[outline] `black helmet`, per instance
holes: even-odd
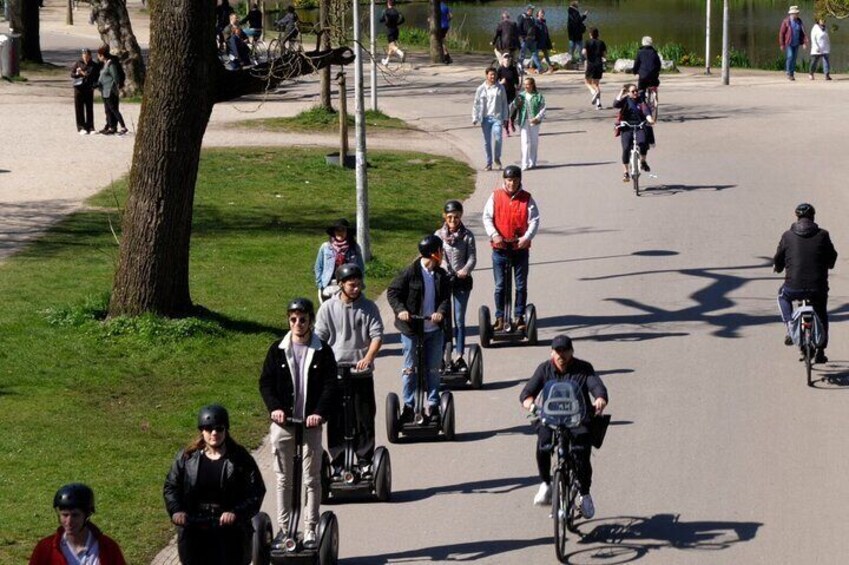
[[[463,207],[461,202],[457,200],[448,200],[444,206],[444,213],[463,213]]]
[[[213,404],[202,407],[198,414],[198,420],[197,425],[198,429],[205,427],[223,426],[228,430],[230,425],[229,420],[229,416],[227,411],[222,405]]]
[[[363,279],[363,273],[358,265],[351,263],[346,263],[337,268],[335,274],[336,280],[340,283],[352,278],[356,278]]]
[[[78,509],[90,514],[94,513],[95,509],[93,490],[86,485],[79,483],[73,483],[62,486],[54,496],[53,505],[54,509],[65,510],[74,509]]]
[[[314,307],[312,301],[306,298],[296,298],[289,302],[287,309],[287,312],[300,311],[305,313],[309,315],[312,320],[314,317]]]
[[[429,258],[442,249],[443,243],[441,239],[437,236],[432,234],[425,237],[419,242],[418,247],[419,252],[422,257]]]
[[[521,168],[515,165],[510,165],[505,167],[503,171],[503,178],[515,178],[522,179],[522,172]]]
[[[807,203],[801,203],[796,207],[795,212],[797,218],[808,218],[813,220],[815,216],[815,208],[811,204]]]

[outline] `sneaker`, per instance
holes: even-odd
[[[809,80],[814,80],[814,76],[813,74],[809,74]]]
[[[793,75],[788,75],[788,80],[793,81],[795,81],[795,76]]]
[[[519,316],[517,320],[516,321],[515,325],[518,331],[525,331],[527,327],[526,321],[524,316]]]
[[[593,518],[595,514],[595,509],[594,504],[592,498],[590,494],[580,495],[578,500],[578,504],[582,515],[584,518],[589,519]]]
[[[533,503],[536,506],[546,506],[551,504],[551,489],[549,484],[545,482],[542,482],[536,495],[534,496]]]
[[[117,132],[115,130],[107,129],[100,132],[104,135],[113,135]]]
[[[827,74],[825,77],[826,82],[827,81],[831,81],[833,79],[830,77],[831,76]]]
[[[413,421],[414,415],[414,411],[413,407],[408,405],[404,405],[400,417],[400,423],[409,423]]]
[[[495,160],[494,163],[495,167],[499,170],[502,169],[502,165],[500,161],[501,160]]]
[[[119,135],[125,135],[128,133],[128,129],[127,128],[123,128],[117,131],[118,136]]]
[[[440,413],[439,406],[430,406],[425,410],[426,422],[440,422]]]
[[[622,181],[623,182],[625,183],[630,182],[630,174],[626,172],[623,176]]]
[[[315,548],[317,544],[316,541],[316,534],[314,530],[308,530],[304,533],[303,540],[303,544],[304,548],[310,549]]]
[[[793,340],[791,336],[789,335],[785,335],[784,341],[784,345],[787,346],[792,346],[793,344]]]
[[[489,164],[485,166],[483,170],[486,171],[491,171],[492,169],[492,165],[489,165]]]
[[[381,61],[382,65],[387,66],[389,62],[388,58],[383,58]]]
[[[496,319],[495,323],[492,330],[496,331],[502,331],[504,328],[504,319],[500,317]]]
[[[641,160],[640,166],[641,170],[645,172],[649,172],[652,170],[651,169],[647,162],[643,160],[642,162]]]
[[[399,61],[403,64],[405,62],[406,58],[406,52],[398,50],[400,51],[397,52],[399,52],[401,57],[401,61]]]
[[[591,101],[591,105],[595,105],[598,103],[600,96],[600,92],[597,92],[592,96]]]
[[[824,352],[823,348],[818,348],[814,359],[814,363],[821,364],[827,363],[828,359]]]
[[[454,371],[457,372],[464,373],[468,371],[468,367],[464,359],[461,357],[454,362],[453,367]]]
[[[86,135],[89,133],[84,129],[80,129],[79,131],[78,129],[78,134],[81,135]]]

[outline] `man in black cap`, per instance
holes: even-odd
[[[590,460],[591,446],[591,438],[588,427],[592,415],[601,415],[608,402],[607,390],[591,364],[573,356],[572,340],[567,335],[560,335],[553,338],[550,360],[540,364],[520,394],[520,401],[525,409],[535,413],[536,399],[548,381],[571,381],[577,385],[583,398],[583,406],[593,406],[593,411],[587,410],[580,427],[569,429],[572,436],[572,451],[576,464],[576,472],[580,488],[578,503],[582,515],[588,519],[594,516],[595,510],[590,491],[592,476],[592,468]],[[542,482],[534,500],[534,504],[540,506],[551,504],[551,463],[552,429],[538,423],[537,428],[538,437],[536,455],[539,473]]]

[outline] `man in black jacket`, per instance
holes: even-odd
[[[589,11],[580,12],[578,0],[571,0],[567,13],[567,31],[570,59],[577,67],[583,59],[583,51],[584,45],[583,38],[583,34],[586,30],[586,26],[585,21]]]
[[[423,330],[425,366],[428,394],[425,414],[431,418],[439,418],[439,367],[443,351],[443,332],[439,325],[449,313],[450,288],[448,275],[440,266],[442,258],[443,242],[437,235],[428,235],[418,245],[420,257],[396,276],[387,289],[388,302],[396,315],[395,326],[401,333],[404,361],[402,373],[404,406],[401,417],[402,422],[412,421],[417,383],[415,352],[419,333]],[[413,320],[410,316],[420,316],[426,320]]]
[[[491,43],[494,47],[496,57],[500,62],[505,54],[509,54],[514,60],[516,55],[516,51],[519,47],[519,30],[517,24],[510,20],[510,14],[506,11],[502,11],[501,20],[496,29],[495,34]]]
[[[296,298],[290,302],[287,309],[290,332],[272,344],[267,353],[259,384],[260,392],[272,419],[270,435],[277,481],[277,519],[279,528],[284,531],[288,528],[292,497],[292,471],[295,448],[295,432],[288,423],[290,419],[304,423],[303,481],[306,488],[306,510],[304,518],[304,546],[315,545],[321,493],[322,425],[334,411],[339,410],[336,392],[336,377],[337,367],[334,355],[329,345],[318,338],[312,331],[315,314],[312,302],[304,298]]]
[[[644,91],[650,87],[658,87],[660,83],[659,76],[661,69],[661,60],[659,55],[653,46],[653,39],[649,36],[644,36],[641,42],[642,46],[637,53],[632,71],[633,75],[638,75],[638,91]]]
[[[572,451],[576,464],[576,472],[580,487],[580,496],[578,502],[582,515],[588,519],[593,517],[595,510],[590,491],[592,476],[592,468],[590,460],[591,446],[591,438],[588,426],[593,415],[601,415],[608,402],[608,393],[606,388],[590,363],[574,357],[571,339],[565,335],[560,335],[553,338],[550,359],[539,365],[531,378],[520,393],[520,401],[525,409],[532,413],[536,412],[536,400],[546,383],[553,380],[560,381],[571,381],[578,386],[585,407],[593,406],[593,410],[587,410],[581,426],[569,430],[572,436]],[[534,500],[535,505],[547,505],[551,503],[551,466],[552,430],[546,426],[537,423],[538,436],[536,454],[539,474],[542,482]]]
[[[785,281],[779,290],[778,300],[782,319],[788,325],[792,318],[793,300],[809,299],[816,314],[822,322],[825,336],[822,346],[817,349],[815,363],[824,363],[828,361],[824,351],[828,342],[828,314],[827,310],[828,290],[828,270],[833,269],[838,255],[827,231],[821,228],[814,222],[815,208],[806,202],[797,206],[795,213],[798,219],[781,237],[774,259],[774,270],[778,273],[785,272]],[[785,345],[793,345],[789,333],[785,338]]]

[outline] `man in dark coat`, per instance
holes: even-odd
[[[644,91],[650,87],[658,87],[660,83],[659,76],[662,67],[661,60],[659,55],[653,46],[653,39],[649,36],[644,36],[641,41],[642,45],[637,54],[632,72],[634,75],[638,75],[638,91]]]

